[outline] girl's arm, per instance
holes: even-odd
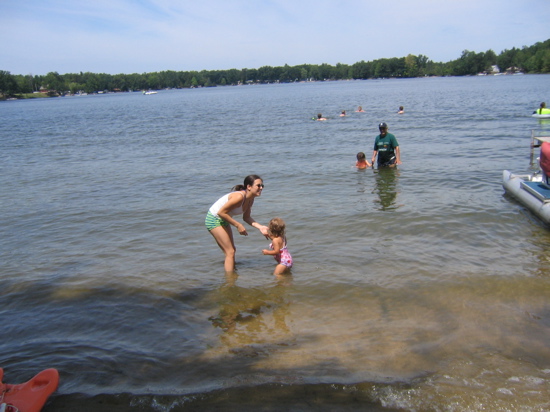
[[[253,227],[254,227],[259,230],[262,234],[268,238],[268,227],[262,225],[254,220],[251,216],[251,211],[254,201],[252,200],[248,209],[244,211],[243,216],[243,220]]]
[[[218,216],[237,228],[238,232],[242,235],[247,236],[248,234],[243,224],[237,221],[231,217],[228,213],[232,210],[238,207],[243,201],[243,196],[242,192],[236,192],[229,195],[228,201],[222,206],[218,212]]]
[[[279,254],[283,245],[283,241],[282,237],[277,237],[272,239],[272,242],[273,250],[265,249],[261,252],[265,255],[275,255]]]

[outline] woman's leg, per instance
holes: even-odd
[[[236,248],[234,242],[232,231],[230,226],[219,226],[209,231],[211,232],[216,241],[218,245],[225,254],[225,259],[224,266],[226,273],[233,273],[235,270],[235,256]]]

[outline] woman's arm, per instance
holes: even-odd
[[[244,211],[243,216],[243,220],[253,227],[254,227],[259,230],[264,236],[268,237],[268,228],[255,221],[251,216],[251,211],[254,201],[253,199],[248,208],[248,209]]]
[[[232,210],[238,207],[243,201],[243,194],[240,192],[236,192],[229,195],[228,201],[222,206],[218,212],[218,216],[220,217],[235,227],[241,235],[247,236],[248,234],[243,224],[237,221],[231,217],[228,213]]]

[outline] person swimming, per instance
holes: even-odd
[[[356,166],[359,169],[365,169],[371,166],[371,164],[366,160],[366,156],[364,152],[358,152],[356,156],[357,159]]]
[[[550,114],[550,109],[548,109],[546,108],[546,104],[547,103],[544,102],[540,103],[539,109],[538,109],[533,113],[536,114]]]
[[[404,107],[402,106],[400,106],[398,112],[396,113],[401,114],[405,113],[404,112]]]

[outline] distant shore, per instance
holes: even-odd
[[[51,96],[50,96],[46,93],[21,93],[23,94],[19,94],[12,96],[9,97],[5,96],[0,96],[0,101],[14,100],[31,99],[38,98],[42,98],[53,97]]]
[[[18,100],[42,98],[46,98],[72,96],[79,96],[94,95],[109,94],[128,93],[143,92],[147,89],[123,90],[118,89],[114,90],[103,90],[89,93],[82,91],[75,93],[65,92],[67,93],[60,93],[54,90],[50,90],[45,92],[20,93],[9,96],[0,94],[0,101]],[[251,86],[265,84],[279,84],[279,81],[271,82],[262,82],[258,81],[254,82],[249,81],[245,83],[206,86],[201,85],[186,87],[168,87],[156,89],[149,89],[147,90],[162,90],[185,89],[237,86]],[[349,81],[378,80],[410,79],[411,78],[394,77],[383,77],[379,78],[359,79],[335,79],[313,80],[288,82],[291,83],[320,82]],[[526,73],[517,71],[515,72],[485,73],[479,73],[476,75],[471,75],[451,76],[453,75],[439,76],[438,75],[415,77],[418,78],[447,77],[470,77],[477,76],[522,75]],[[536,75],[541,73],[532,73]]]

